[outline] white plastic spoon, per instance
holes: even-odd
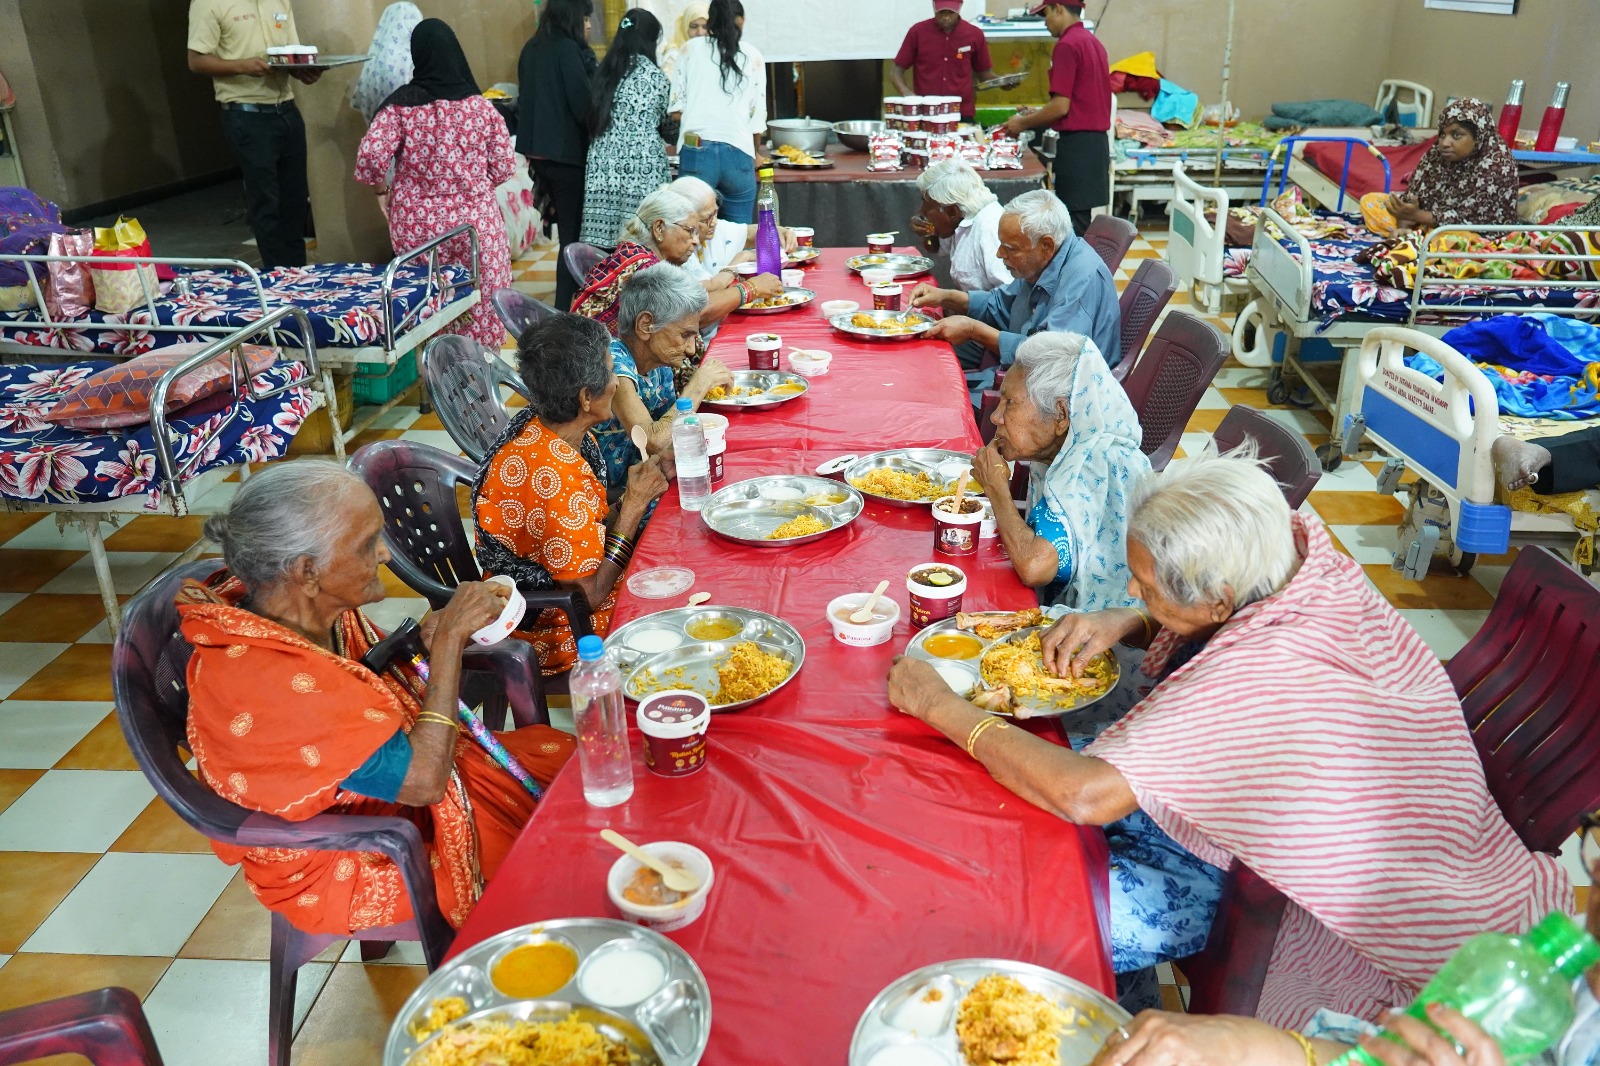
[[[642,458],[648,458],[649,435],[643,426],[636,424],[632,427],[630,435],[632,442],[638,450]]]
[[[687,605],[689,607],[694,607],[706,602],[711,598],[711,594],[707,592],[697,592],[690,596]]]
[[[687,871],[669,865],[639,847],[613,830],[608,828],[600,830],[600,837],[645,866],[660,874],[666,887],[674,891],[687,894],[692,893],[701,887],[699,879]]]
[[[851,622],[858,624],[866,624],[872,620],[874,609],[878,601],[889,585],[889,581],[885,579],[879,583],[864,605],[849,616]]]

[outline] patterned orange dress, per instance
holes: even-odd
[[[604,484],[605,464],[592,434],[586,436],[580,453],[526,410],[511,423],[476,482],[473,503],[479,560],[486,574],[505,574],[517,579],[519,586],[548,587],[589,577],[602,566],[608,508]],[[516,634],[533,644],[545,676],[565,672],[576,663],[576,642],[564,613],[554,610],[540,612],[533,627]],[[609,630],[616,594],[612,588],[601,603],[591,604],[595,632],[603,637]]]

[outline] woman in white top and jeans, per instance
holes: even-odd
[[[722,216],[732,222],[751,223],[757,187],[755,168],[767,159],[760,149],[760,138],[766,127],[766,81],[763,58],[756,49],[741,43],[743,7],[739,0],[713,0],[708,18],[708,35],[686,42],[673,75],[673,99],[680,103],[679,173],[698,177],[717,190],[722,200]]]

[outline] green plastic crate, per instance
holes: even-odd
[[[410,352],[399,358],[392,367],[384,363],[358,363],[353,382],[354,401],[358,405],[381,405],[398,396],[418,380],[415,352]]]

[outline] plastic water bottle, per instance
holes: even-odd
[[[762,167],[758,172],[759,182],[756,205],[757,211],[757,231],[755,247],[758,273],[780,277],[783,261],[782,241],[779,232],[779,211],[772,167]]]
[[[631,745],[628,738],[620,671],[607,654],[602,639],[591,635],[578,640],[579,663],[572,670],[569,682],[585,800],[594,807],[611,807],[626,802],[634,792]]]
[[[1529,1060],[1560,1040],[1572,1023],[1575,1015],[1571,983],[1600,958],[1600,945],[1566,915],[1553,912],[1525,934],[1482,933],[1469,939],[1429,983],[1405,1012],[1431,1026],[1424,1007],[1436,1001],[1452,1008],[1482,1027],[1495,1041],[1510,1066]],[[1358,1047],[1335,1060],[1333,1066],[1378,1066],[1378,1061]]]
[[[703,428],[688,398],[679,398],[676,402],[676,414],[672,428],[672,437],[680,504],[684,511],[699,512],[711,491],[710,464]]]

